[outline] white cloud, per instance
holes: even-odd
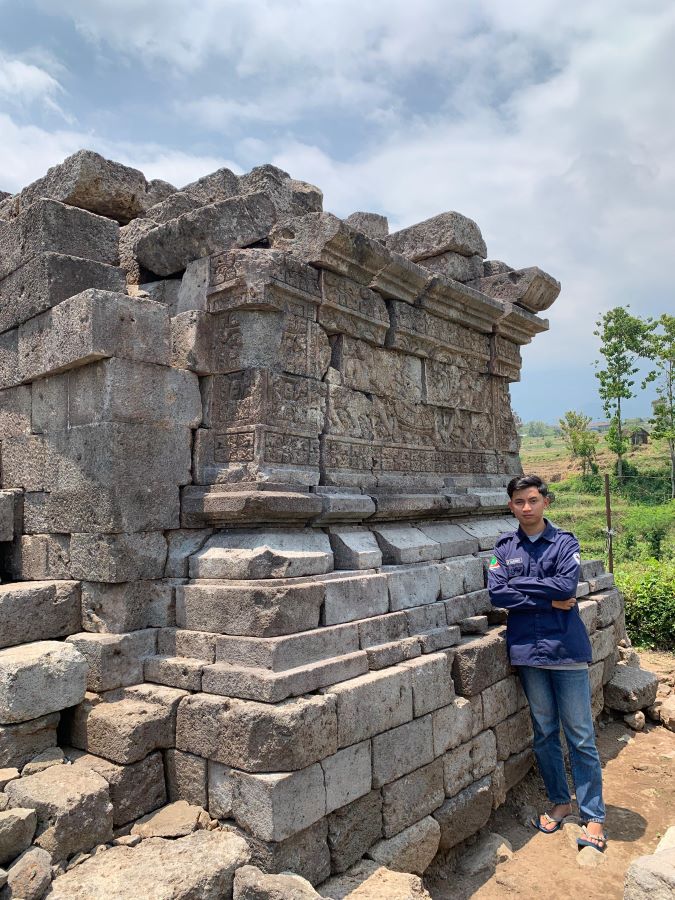
[[[34,102],[38,100],[45,101],[54,105],[53,97],[63,90],[58,81],[50,74],[45,69],[17,58],[13,58],[0,53],[0,99],[6,102],[19,105]]]

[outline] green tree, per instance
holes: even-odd
[[[665,441],[669,449],[671,468],[671,498],[675,500],[675,317],[664,313],[655,323],[656,328],[649,334],[646,351],[648,356],[656,366],[656,369],[649,373],[643,384],[655,381],[657,398],[653,407],[653,416],[650,421],[652,428],[652,439]]]
[[[597,329],[593,333],[601,339],[600,353],[604,358],[604,369],[600,360],[595,360],[596,376],[600,383],[599,392],[606,414],[613,422],[607,437],[608,446],[617,456],[617,473],[620,478],[623,474],[623,458],[628,446],[624,431],[624,423],[622,417],[622,401],[635,397],[633,376],[639,371],[635,361],[641,356],[647,355],[646,344],[649,333],[653,331],[654,325],[630,314],[626,308],[620,306],[609,310],[596,322]]]
[[[599,435],[588,428],[592,418],[576,411],[568,411],[559,422],[561,432],[566,446],[573,460],[579,459],[582,466],[582,474],[585,476],[593,471]]]

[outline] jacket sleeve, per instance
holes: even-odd
[[[495,547],[494,555],[497,565],[488,569],[488,587],[491,603],[496,607],[518,612],[523,611],[552,611],[550,600],[544,597],[536,597],[527,595],[514,585],[514,578],[509,581],[504,557],[500,547]]]
[[[567,599],[575,597],[579,579],[580,567],[580,553],[578,541],[570,534],[561,544],[557,558],[555,575],[544,578],[534,578],[527,576],[519,576],[511,578],[508,582],[508,587],[525,594],[530,598],[550,601]]]

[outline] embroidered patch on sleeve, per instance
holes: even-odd
[[[576,552],[574,554],[573,552],[573,557],[578,566],[579,564],[580,566],[580,554]]]
[[[490,561],[489,568],[491,570],[495,570],[500,568],[500,564],[495,556],[493,556]]]

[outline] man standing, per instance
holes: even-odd
[[[571,804],[559,734],[561,724],[566,738],[577,802],[584,827],[584,837],[578,840],[579,846],[592,846],[603,853],[606,847],[601,765],[595,741],[588,666],[592,658],[591,644],[575,603],[580,569],[579,545],[574,535],[555,527],[543,516],[552,499],[545,482],[536,475],[512,478],[507,488],[510,510],[519,522],[518,530],[499,536],[489,568],[488,588],[493,606],[508,609],[507,640],[511,663],[516,666],[530,707],[534,736],[534,751],[552,808],[532,824],[547,835],[558,830],[564,817],[571,813]]]

